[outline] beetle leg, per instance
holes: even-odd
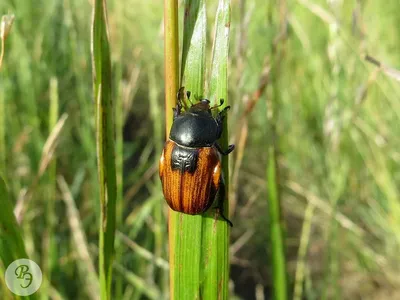
[[[233,225],[231,221],[224,215],[224,204],[226,192],[226,189],[224,181],[222,175],[221,177],[220,183],[219,185],[218,200],[217,204],[216,209],[220,217],[229,224],[230,227],[233,227]]]
[[[221,137],[223,129],[223,121],[225,117],[225,113],[230,109],[230,106],[226,106],[221,112],[219,112],[216,118],[216,120],[218,128],[217,138],[219,139]],[[227,155],[234,150],[234,145],[229,145],[229,146],[227,151],[223,151],[221,147],[217,144],[216,145],[216,146],[219,152],[224,155]],[[222,98],[221,101],[221,105],[222,105],[224,101]]]
[[[221,125],[225,117],[224,113],[225,114],[230,108],[230,106],[226,106],[221,112],[219,112],[216,118],[217,122],[219,122]],[[222,99],[221,99],[222,101],[224,100]]]
[[[215,143],[215,146],[219,153],[221,153],[223,155],[227,155],[229,154],[234,150],[235,146],[236,145],[229,145],[227,150],[225,152],[218,143]]]
[[[223,121],[225,117],[224,113],[230,109],[230,106],[226,106],[221,112],[220,111],[216,117],[216,121],[218,126],[218,130],[217,137],[219,139],[221,137],[223,128]],[[222,99],[221,99],[222,101],[224,100]]]
[[[174,119],[178,116],[180,115],[182,107],[180,103],[179,102],[175,108],[173,108],[173,117]]]
[[[181,87],[177,93],[177,104],[175,108],[173,108],[174,119],[178,116],[180,115],[183,105],[182,103],[182,99],[184,96],[184,87]]]
[[[180,87],[178,91],[176,96],[179,104],[180,102],[181,104],[182,99],[184,96],[184,87],[182,87],[184,86]]]
[[[221,115],[221,116],[230,109],[230,106],[226,106],[220,113],[219,111],[219,115]],[[222,102],[221,105],[225,102],[223,101],[225,100],[221,99]]]
[[[219,107],[223,105],[224,101],[225,100],[221,98],[220,101],[220,103],[215,105],[209,109],[214,109]]]

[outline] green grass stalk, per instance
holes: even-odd
[[[284,240],[284,227],[281,214],[280,200],[278,182],[278,172],[276,158],[276,150],[274,145],[270,145],[268,152],[267,183],[267,187],[269,199],[268,207],[270,239],[271,243],[271,258],[273,278],[273,282],[274,298],[276,299],[283,300],[288,299],[287,290],[287,283],[286,264]]]
[[[46,222],[47,226],[43,242],[43,253],[42,257],[43,265],[42,264],[43,272],[46,277],[42,289],[43,298],[47,299],[49,291],[49,285],[51,282],[51,275],[55,256],[54,231],[56,219],[55,211],[56,189],[56,161],[54,160],[49,164],[46,178],[47,182],[46,197]],[[59,111],[58,81],[54,76],[50,81],[50,86],[49,91],[50,97],[49,114],[48,129],[49,135],[58,122]]]
[[[279,185],[279,171],[277,161],[277,151],[275,143],[268,146],[267,184],[268,200],[268,210],[269,226],[268,224],[270,238],[271,258],[273,278],[273,284],[274,298],[281,300],[288,299],[287,290],[287,276],[286,269],[285,246],[284,222],[281,213],[281,205]],[[272,140],[275,134],[272,134]]]
[[[114,246],[116,219],[116,177],[114,129],[114,113],[112,103],[111,80],[111,65],[107,23],[106,4],[106,0],[95,0],[93,8],[92,41],[92,51],[94,86],[94,93],[96,104],[96,131],[97,151],[101,214],[100,223],[99,252],[100,294],[102,300],[111,299],[112,266],[114,255]]]
[[[267,161],[267,173],[266,178],[267,182],[269,231],[271,255],[273,290],[274,299],[280,300],[284,300],[288,299],[288,282],[286,265],[285,229],[283,217],[281,211],[281,200],[279,180],[278,147],[278,134],[277,129],[279,120],[278,115],[281,102],[279,91],[279,80],[282,60],[285,52],[286,28],[287,9],[285,0],[280,0],[278,5],[279,19],[279,31],[277,36],[272,42],[272,67],[271,71],[272,77],[272,93],[268,100],[268,119],[269,125]]]
[[[179,86],[179,45],[178,22],[178,0],[164,0],[164,59],[165,93],[165,114],[166,138],[168,138],[170,129],[173,121],[173,109],[176,105],[176,96]],[[174,242],[177,238],[175,229],[176,227],[176,213],[169,209],[169,259],[171,268],[170,269],[170,299],[175,299],[175,279],[174,281],[176,259],[175,261],[175,246]]]
[[[201,215],[191,216],[183,214],[170,210],[169,217],[170,270],[170,299],[193,299],[200,296],[201,290],[201,273],[202,230],[202,219]],[[204,96],[205,56],[206,30],[206,23],[205,2],[201,0],[197,1],[190,0],[185,2],[185,12],[183,32],[182,66],[181,75],[184,84],[187,90],[191,91],[193,99]],[[197,40],[191,40],[193,36],[198,36]]]

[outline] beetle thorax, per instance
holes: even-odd
[[[190,109],[188,112],[183,113],[175,118],[174,122],[171,129],[170,135],[170,139],[179,144],[183,146],[196,148],[201,147],[209,147],[213,145],[217,139],[218,133],[218,126],[216,121],[208,111],[200,110],[195,111]]]

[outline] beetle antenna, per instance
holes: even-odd
[[[228,111],[229,109],[230,111],[230,106],[226,106],[220,113],[221,115]]]

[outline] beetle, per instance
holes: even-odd
[[[220,216],[232,226],[231,222],[223,215],[223,201],[225,197],[225,188],[222,175],[220,155],[227,155],[234,150],[234,145],[230,145],[225,152],[216,141],[222,136],[224,115],[231,108],[227,106],[213,118],[212,111],[223,104],[224,100],[220,98],[220,104],[211,107],[208,99],[202,99],[194,105],[190,100],[190,91],[187,92],[187,98],[191,102],[191,106],[182,112],[183,105],[182,101],[184,88],[180,88],[177,96],[178,100],[176,108],[173,108],[174,118],[169,137],[165,144],[159,163],[159,174],[162,184],[163,194],[170,208],[176,211],[192,215],[203,213],[210,208],[219,189],[219,199],[217,207]]]

